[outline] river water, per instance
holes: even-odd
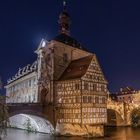
[[[27,133],[27,132],[23,130],[13,129],[8,129],[8,132],[7,137],[6,137],[2,140],[85,140],[89,138],[75,137],[55,137],[48,134],[36,133],[37,134],[31,133]],[[108,128],[107,129],[107,136],[103,138],[91,138],[94,140],[140,140],[140,128],[123,127],[110,127]]]

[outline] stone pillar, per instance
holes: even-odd
[[[77,136],[92,137],[103,137],[104,135],[104,126],[100,124],[98,125],[82,125],[81,127],[81,124],[76,124],[60,123],[60,124],[58,123],[56,127],[56,135],[72,136]]]

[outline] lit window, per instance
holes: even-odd
[[[62,98],[59,98],[58,103],[62,103]]]
[[[87,90],[88,90],[88,83],[85,82],[84,85],[84,89]]]
[[[92,97],[90,96],[88,96],[88,103],[91,103],[92,101]]]
[[[79,90],[80,89],[80,85],[79,84],[75,84],[75,90]]]
[[[95,84],[93,84],[93,91],[96,91],[97,89],[97,85]]]
[[[102,103],[105,104],[106,102],[106,101],[105,97],[102,97]]]
[[[95,103],[99,103],[99,97],[95,97]]]
[[[87,96],[83,96],[83,103],[87,103]]]
[[[81,100],[80,96],[76,96],[76,103],[80,103],[81,101]]]
[[[101,85],[101,91],[105,91],[105,89],[104,85]]]
[[[29,88],[31,85],[31,80],[29,80]]]

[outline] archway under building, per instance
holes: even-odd
[[[9,118],[10,126],[11,127],[25,130],[34,132],[38,132],[52,134],[54,133],[54,129],[52,124],[47,120],[41,117],[33,115],[28,114],[24,114],[20,113],[22,114],[17,114],[13,116],[12,116]]]
[[[122,117],[119,112],[118,112],[115,110],[111,109],[107,109],[107,126],[123,126],[124,125],[124,121]]]

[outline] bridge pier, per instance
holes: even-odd
[[[93,137],[103,137],[104,135],[104,126],[102,125],[82,125],[82,126],[79,124],[73,124],[63,123],[61,124],[57,124],[56,129],[56,135],[71,136],[78,136]]]

